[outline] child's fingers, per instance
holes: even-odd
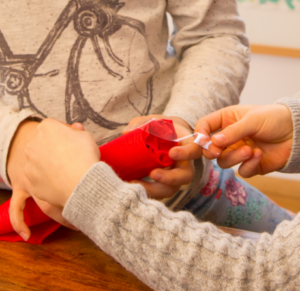
[[[148,122],[154,118],[153,116],[140,116],[132,119],[129,123],[126,128],[123,129],[122,133],[125,134],[131,131],[144,124]]]
[[[133,181],[130,183],[137,183],[142,185],[145,189],[148,197],[152,199],[160,200],[166,198],[172,197],[180,188],[180,186],[172,186],[161,183],[155,182],[148,182],[142,181],[138,180],[140,181]]]
[[[56,207],[51,205],[47,202],[39,199],[33,195],[32,196],[33,198],[41,210],[48,216],[59,223],[65,226],[74,230],[77,230],[77,228],[76,228],[67,221],[62,215],[62,213],[63,209]]]
[[[157,182],[165,184],[171,186],[179,186],[189,184],[193,179],[194,173],[194,169],[193,162],[191,161],[179,161],[176,165],[176,167],[172,169],[168,170],[164,169],[157,169],[153,170],[150,174],[150,178]]]
[[[23,212],[25,208],[26,204],[26,200],[29,196],[29,195],[26,191],[16,188],[18,189],[13,189],[13,193],[10,204],[9,211],[10,220],[13,228],[26,242],[28,240],[31,234],[31,232],[29,228],[26,224],[24,220],[24,216]]]
[[[246,145],[243,146],[236,149],[229,149],[229,148],[222,152],[222,155],[217,159],[219,167],[224,168],[224,169],[232,167],[243,162],[244,162],[252,157],[252,148]]]
[[[241,176],[245,178],[248,178],[261,173],[260,164],[263,152],[259,149],[254,149],[253,152],[252,158],[242,163],[238,171]]]
[[[182,146],[178,146],[173,148],[169,151],[169,157],[174,160],[192,160],[200,158],[202,155],[202,148],[196,144],[194,143],[190,143]]]
[[[72,129],[81,131],[85,131],[85,129],[83,125],[84,124],[78,123],[73,123],[71,126]]]
[[[217,146],[218,147],[223,148],[232,145],[241,140],[247,137],[254,135],[261,128],[257,128],[254,121],[249,118],[246,116],[240,120],[233,124],[228,126],[220,132],[219,132],[215,134],[211,137],[213,144]]]
[[[211,113],[200,119],[197,123],[195,128],[195,132],[197,132],[210,136],[210,134],[222,128],[222,110],[218,110],[216,111]]]
[[[209,149],[205,151],[210,153],[210,155],[206,153],[205,157],[208,158],[210,156],[212,157],[209,159],[212,159],[220,157],[221,153],[222,153],[222,149],[218,147],[211,143],[208,148]]]

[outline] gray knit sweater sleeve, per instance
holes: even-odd
[[[293,134],[294,132],[293,140],[293,144],[291,154],[287,164],[286,163],[285,167],[280,170],[280,172],[289,173],[300,173],[300,91],[299,93],[294,96],[295,97],[283,98],[276,102],[280,104],[284,105],[288,107],[291,113],[293,124]]]
[[[154,290],[224,290],[300,290],[300,265],[299,261],[300,249],[300,214],[291,222],[284,221],[277,228],[272,236],[266,233],[262,234],[257,243],[223,233],[210,223],[199,223],[189,212],[171,212],[160,202],[148,199],[143,188],[139,185],[124,183],[115,174],[110,167],[100,161],[92,167],[79,183],[65,206],[63,214],[65,218],[87,235],[104,251],[113,257],[125,267]]]

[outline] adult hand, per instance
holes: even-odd
[[[7,171],[13,191],[9,211],[10,220],[13,228],[26,242],[29,238],[31,233],[29,228],[24,221],[24,217],[23,212],[26,205],[26,199],[33,195],[28,191],[29,181],[24,173],[24,169],[26,162],[26,158],[24,150],[28,143],[32,139],[35,134],[36,129],[39,123],[32,121],[24,120],[19,126],[12,141],[8,157]],[[33,197],[43,212],[60,223],[68,227],[74,228],[62,217],[60,209],[57,209]],[[72,125],[72,129],[84,130],[83,126],[77,123]]]
[[[282,104],[260,106],[252,105],[240,105],[227,107],[212,113],[199,120],[195,130],[208,136],[221,129],[221,132],[216,133],[211,138],[213,143],[208,150],[204,150],[203,154],[207,159],[217,158],[219,166],[223,168],[228,168],[241,163],[239,170],[239,174],[244,177],[250,177],[258,174],[263,175],[280,169],[286,164],[291,152],[293,137],[293,125],[291,115],[289,109]]]
[[[200,147],[193,143],[192,140],[186,140],[179,143],[179,147],[172,148],[169,153],[170,159],[176,160],[176,165],[172,168],[151,170],[149,177],[156,182],[134,181],[142,184],[146,191],[148,196],[152,198],[159,199],[167,198],[173,196],[180,188],[183,185],[189,184],[192,180],[194,175],[194,169],[193,160],[202,156],[202,152]],[[133,118],[123,132],[124,134],[129,131],[133,130],[154,118],[157,119],[166,119],[173,120],[173,122],[178,138],[191,134],[192,130],[188,124],[183,119],[176,117],[169,117],[161,115],[151,115],[147,116],[144,116]],[[177,150],[180,146],[180,155]],[[181,157],[184,156],[184,159]]]
[[[85,173],[96,163],[100,161],[100,153],[94,139],[90,133],[83,131],[76,131],[53,119],[46,119],[37,126],[35,135],[25,148],[25,153],[27,160],[24,170],[24,172],[29,181],[28,191],[35,197],[46,202],[55,207],[62,208]]]

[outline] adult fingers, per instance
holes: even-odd
[[[16,232],[25,240],[23,241],[27,241],[31,235],[31,232],[29,228],[26,224],[24,220],[24,214],[23,212],[25,208],[26,204],[26,199],[30,197],[30,195],[25,191],[21,189],[15,188],[17,189],[13,189],[13,193],[10,204],[9,211],[9,215],[12,226],[15,231]]]
[[[251,158],[253,153],[251,147],[247,145],[244,145],[244,146],[234,149],[229,148],[222,152],[222,154],[217,160],[220,167],[225,169],[228,168],[232,167],[245,161]]]
[[[194,174],[194,169],[193,162],[191,161],[180,161],[176,163],[176,167],[172,169],[157,169],[153,170],[150,174],[150,178],[157,182],[171,186],[179,186],[188,184],[192,181]]]
[[[139,180],[140,181],[132,181],[132,183],[137,183],[142,185],[145,189],[148,197],[152,199],[160,200],[166,198],[172,197],[180,188],[180,186],[172,186],[161,183],[155,182],[147,182]]]

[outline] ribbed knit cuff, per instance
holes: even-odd
[[[297,96],[286,98],[282,98],[275,103],[284,105],[290,110],[292,118],[293,124],[293,142],[291,154],[287,163],[283,168],[279,170],[279,172],[288,173],[299,173],[300,171],[300,93],[296,95]]]
[[[131,184],[123,182],[114,172],[111,167],[103,162],[99,162],[90,169],[82,179],[73,192],[66,204],[63,211],[63,215],[68,221],[88,235],[93,237],[93,229],[99,226],[99,220],[104,227],[106,220],[117,213],[122,213],[126,208],[130,208],[130,204],[133,201],[139,199],[133,199],[132,195],[136,197],[137,193],[147,196],[144,189],[140,184]],[[95,221],[97,221],[97,225],[95,225]]]

